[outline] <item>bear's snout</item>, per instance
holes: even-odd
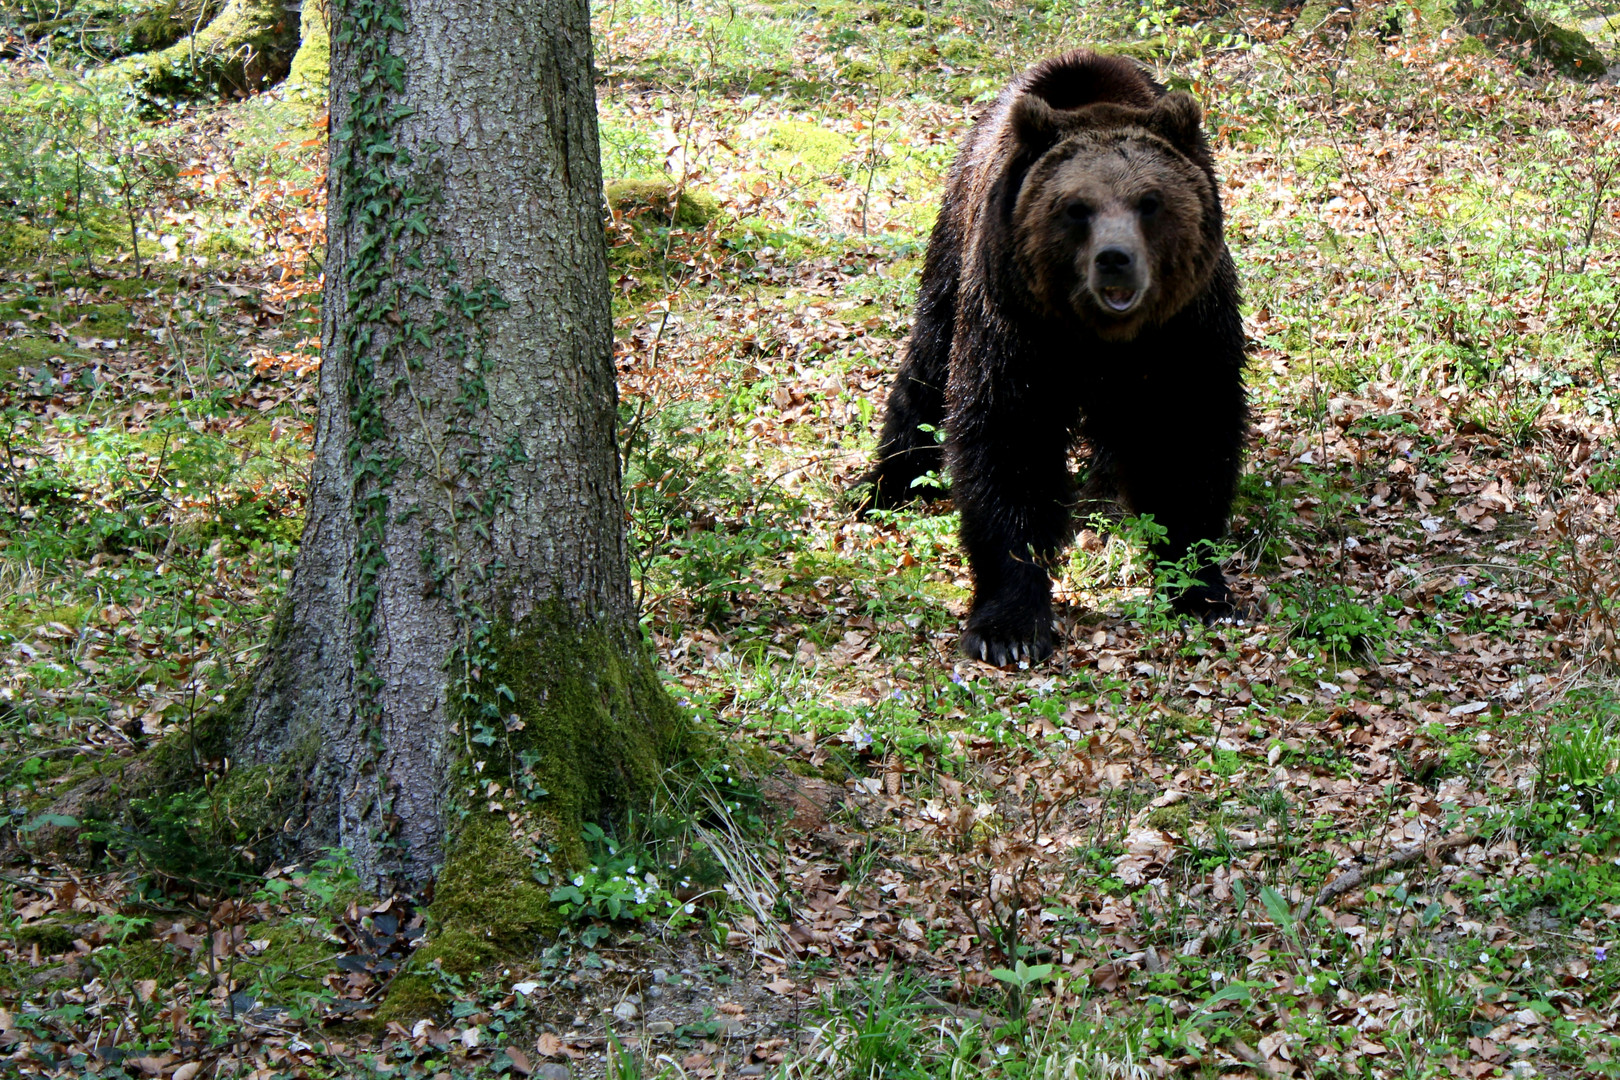
[[[1148,259],[1139,227],[1128,216],[1120,215],[1120,219],[1099,221],[1087,249],[1090,254],[1089,265],[1084,272],[1084,279],[1094,301],[1105,313],[1118,316],[1130,314],[1138,308],[1149,287]]]

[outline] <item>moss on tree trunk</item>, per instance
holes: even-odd
[[[554,600],[515,624],[498,624],[494,631],[496,661],[470,697],[494,694],[511,708],[502,730],[490,741],[466,741],[449,803],[445,856],[429,912],[430,943],[414,957],[412,968],[393,983],[379,1019],[412,1020],[435,1013],[443,1004],[435,992],[431,966],[460,975],[479,970],[505,957],[533,954],[542,934],[561,922],[549,898],[552,885],[587,864],[580,828],[585,821],[607,822],[620,809],[649,803],[657,794],[662,773],[680,752],[684,724],[657,677],[644,646],[602,626],[582,626],[565,605]],[[462,731],[476,731],[476,725],[462,718]]]
[[[286,75],[299,43],[299,21],[286,9],[282,0],[230,0],[207,25],[163,50],[129,57],[104,69],[106,77],[128,81],[141,96],[154,99],[245,94],[270,87]]]
[[[285,84],[287,92],[323,98],[328,91],[330,71],[330,41],[329,26],[330,12],[327,0],[304,0],[301,10],[298,50],[292,61]]]

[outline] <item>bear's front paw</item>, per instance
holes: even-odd
[[[962,652],[969,657],[1002,667],[1021,661],[1037,663],[1049,657],[1055,648],[1050,616],[1044,613],[1038,617],[1017,621],[1003,619],[980,622],[972,621],[961,637]]]

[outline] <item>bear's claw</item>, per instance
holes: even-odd
[[[1000,667],[1005,667],[1019,662],[1038,663],[1050,656],[1055,649],[1051,628],[1034,628],[1021,635],[987,628],[980,630],[970,628],[964,632],[961,643],[963,653],[971,658]]]

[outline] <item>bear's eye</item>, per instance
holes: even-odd
[[[1151,217],[1158,212],[1162,204],[1161,198],[1156,193],[1149,193],[1141,198],[1138,203],[1138,211],[1142,217]]]
[[[1072,222],[1081,223],[1088,221],[1092,215],[1092,208],[1083,201],[1076,200],[1068,203],[1064,206],[1063,213],[1066,218]]]

